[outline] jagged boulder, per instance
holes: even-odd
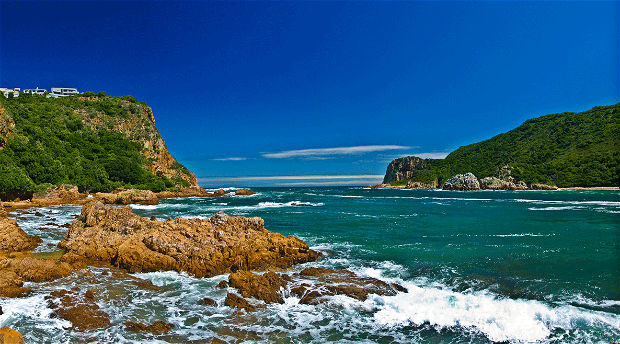
[[[42,241],[39,237],[25,233],[18,225],[16,221],[9,219],[2,203],[0,201],[0,252],[8,253],[34,249]]]
[[[8,327],[4,327],[0,328],[0,343],[5,344],[25,344],[25,342],[21,333]]]
[[[278,233],[273,233],[265,229],[263,220],[257,217],[251,218],[229,216],[221,212],[214,215],[209,219],[188,219],[178,218],[165,221],[151,220],[135,215],[128,206],[121,209],[109,207],[99,202],[91,202],[84,205],[80,217],[72,223],[64,238],[59,244],[72,258],[83,257],[88,260],[106,262],[132,272],[147,272],[163,270],[185,271],[198,277],[208,277],[240,270],[266,270],[270,268],[288,268],[295,264],[316,260],[321,254],[309,249],[308,245],[301,240],[293,236],[286,237]]]
[[[476,176],[471,173],[467,173],[465,174],[459,174],[453,177],[446,181],[443,185],[443,190],[480,190],[480,184]]]
[[[44,192],[34,193],[32,200],[35,203],[40,206],[46,206],[58,204],[69,204],[78,202],[80,198],[78,187],[73,185],[63,184],[52,188],[49,190]]]
[[[530,188],[533,190],[558,190],[558,187],[545,184],[542,184],[534,183],[530,185]]]
[[[239,271],[229,275],[229,283],[230,287],[237,288],[243,297],[251,297],[265,301],[267,303],[285,303],[279,292],[281,287],[285,287],[291,280],[289,276],[279,274],[272,272],[268,272],[262,275],[258,275],[248,271]]]
[[[118,204],[123,205],[132,204],[136,204],[155,205],[159,203],[159,199],[157,195],[152,191],[148,190],[132,189],[126,190],[122,189],[118,189],[111,193],[96,193],[93,198],[105,204]]]

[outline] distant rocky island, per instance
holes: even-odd
[[[620,174],[618,138],[620,137],[620,103],[609,106],[598,106],[588,111],[577,113],[568,112],[543,116],[528,120],[517,128],[484,141],[461,147],[448,155],[445,159],[424,159],[413,156],[396,159],[389,164],[382,184],[371,186],[375,188],[399,187],[404,188],[434,188],[441,187],[448,190],[477,190],[481,189],[502,190],[547,189],[582,187],[618,187],[620,183]]]

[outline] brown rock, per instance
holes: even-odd
[[[293,236],[285,237],[280,234],[270,232],[264,228],[264,221],[259,218],[231,217],[222,212],[214,215],[209,219],[170,219],[166,221],[154,221],[134,215],[130,207],[120,209],[106,206],[98,202],[91,202],[83,205],[81,217],[72,223],[59,247],[65,249],[71,260],[76,260],[76,256],[85,258],[89,260],[107,262],[131,272],[147,272],[163,270],[185,271],[198,277],[208,277],[240,270],[266,270],[272,268],[287,268],[295,264],[316,260],[320,254],[308,248],[307,244]]]
[[[25,344],[25,342],[20,332],[19,332],[8,327],[4,327],[0,328],[0,344]]]
[[[235,193],[235,195],[253,195],[256,193],[250,190],[236,190]]]
[[[545,184],[540,184],[534,183],[529,187],[533,190],[558,190],[558,187]]]
[[[285,303],[279,292],[281,287],[285,287],[291,280],[289,276],[285,275],[281,275],[273,272],[268,272],[262,275],[258,275],[248,271],[238,271],[229,275],[229,283],[232,288],[237,288],[243,297],[251,297],[265,301],[267,303]]]
[[[52,260],[43,260],[27,258],[21,259],[6,259],[0,260],[0,297],[20,297],[27,296],[30,292],[30,288],[22,286],[24,282],[36,282],[51,281],[55,279],[67,276],[71,273],[71,268],[68,264],[56,262]]]
[[[62,290],[54,291],[47,298],[50,308],[54,310],[54,315],[71,322],[75,328],[79,331],[106,327],[110,324],[109,315],[98,308],[100,307],[94,303],[94,300],[79,294],[75,291]]]
[[[416,182],[409,180],[405,188],[408,189],[432,189],[437,187],[436,181],[431,184],[428,184],[420,182]]]
[[[314,286],[312,289],[309,284],[303,284],[296,288],[291,288],[291,293],[300,297],[300,304],[318,304],[323,296],[344,295],[363,301],[371,294],[386,295],[394,295],[398,292],[407,290],[398,284],[389,284],[385,282],[374,278],[366,277],[360,277],[348,270],[338,270],[322,268],[308,268],[301,271],[297,276],[293,275],[293,281],[299,277],[314,280]]]
[[[131,322],[125,322],[124,324],[127,329],[138,332],[149,332],[153,334],[161,334],[169,332],[174,326],[173,324],[162,322],[164,321],[156,321],[150,325],[146,325],[141,323]]]
[[[206,190],[201,187],[197,186],[192,186],[185,188],[183,188],[177,191],[164,191],[157,193],[157,197],[161,199],[164,198],[188,197],[205,197],[209,195]]]
[[[15,220],[8,219],[7,217],[0,217],[0,252],[8,253],[34,249],[42,240],[36,236],[27,234],[20,228]]]
[[[32,201],[40,206],[46,206],[58,204],[69,204],[76,203],[79,199],[79,194],[77,186],[64,184],[55,187],[47,191],[39,193],[35,193],[33,196]]]
[[[257,307],[253,305],[243,298],[237,295],[232,293],[228,293],[225,301],[225,305],[231,307],[235,307],[249,311],[255,311]]]
[[[96,193],[94,196],[95,199],[100,201],[106,204],[120,204],[124,205],[131,204],[138,204],[155,205],[159,203],[159,199],[157,195],[153,192],[149,190],[129,189],[131,190],[118,189],[111,193]]]
[[[227,283],[225,280],[221,280],[223,281],[220,281],[216,287],[220,289],[225,289],[229,287],[228,281]]]
[[[217,306],[217,302],[211,298],[205,297],[199,301],[199,304],[206,306]]]

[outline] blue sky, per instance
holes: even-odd
[[[42,88],[75,87],[82,91],[104,91],[109,95],[131,95],[153,107],[157,125],[172,154],[197,175],[202,186],[321,185],[370,184],[380,182],[390,160],[403,156],[441,157],[460,146],[484,140],[518,126],[527,119],[551,113],[588,110],[594,106],[619,103],[619,1],[593,2],[526,1],[320,2],[99,2],[0,2],[0,7],[0,87]]]

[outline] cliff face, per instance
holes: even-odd
[[[152,108],[142,103],[135,103],[125,100],[121,100],[118,106],[131,114],[130,116],[121,117],[108,115],[103,111],[88,107],[88,103],[100,101],[98,97],[79,97],[86,107],[76,108],[73,112],[80,117],[86,126],[93,130],[110,129],[124,134],[132,141],[140,143],[143,147],[141,153],[148,163],[143,166],[159,177],[165,176],[170,179],[180,178],[188,182],[193,186],[197,186],[197,179],[195,175],[181,164],[170,154],[162,137],[156,126]]]
[[[508,182],[541,183],[563,187],[581,187],[614,186],[620,185],[620,149],[618,149],[618,137],[620,130],[620,103],[609,106],[600,106],[584,112],[551,114],[528,120],[517,128],[484,141],[461,147],[451,153],[444,159],[429,159],[423,160],[415,157],[399,158],[389,164],[383,183],[406,180],[429,183],[435,180],[439,185],[456,175],[470,172],[481,178],[493,176],[507,165],[511,166],[510,175],[515,179]],[[500,179],[505,179],[504,175],[495,175]],[[496,187],[491,181],[490,187]]]
[[[170,154],[160,133],[156,127],[152,109],[146,104],[131,97],[109,97],[88,92],[79,96],[54,99],[27,95],[17,98],[0,98],[0,188],[0,198],[12,200],[17,197],[35,192],[50,185],[70,184],[78,186],[81,191],[109,192],[119,187],[147,189],[157,192],[172,188],[197,186],[196,176],[180,163]]]
[[[423,170],[428,167],[423,159],[412,156],[408,157],[400,158],[393,161],[388,165],[384,179],[383,183],[388,184],[396,181],[411,180],[414,176],[415,171]]]

